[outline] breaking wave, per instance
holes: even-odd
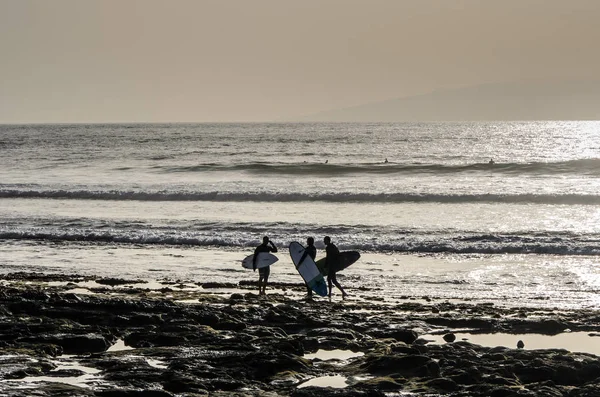
[[[600,205],[600,195],[582,194],[454,194],[385,193],[326,193],[232,192],[189,192],[167,191],[121,191],[117,190],[103,191],[79,190],[26,190],[8,189],[0,191],[0,198],[33,198],[56,199],[101,200],[166,201],[206,201],[229,202],[321,202],[344,203],[348,202],[367,203],[402,203],[406,202],[425,203],[429,202],[446,203],[469,203],[478,202],[520,204],[520,203],[555,204]]]
[[[381,242],[373,241],[371,233],[357,235],[347,230],[333,230],[338,239],[340,249],[374,252],[396,252],[438,254],[448,253],[465,254],[537,254],[560,255],[600,255],[600,235],[581,236],[564,233],[543,235],[529,234],[499,234],[493,235],[473,233],[468,236],[439,233],[432,235],[423,235],[405,232]],[[229,232],[215,234],[210,231],[196,233],[188,232],[134,231],[116,230],[110,231],[45,229],[47,230],[8,230],[0,231],[0,239],[9,240],[67,242],[99,244],[103,243],[116,244],[193,246],[213,246],[239,248],[255,246],[257,242],[255,230],[251,233]],[[296,231],[292,234],[284,228],[278,230],[271,230],[278,238],[280,250],[284,253],[290,241],[298,240],[303,233]],[[316,235],[325,234],[323,230],[313,230]]]
[[[209,163],[190,166],[158,166],[154,168],[158,171],[167,173],[224,171],[265,174],[333,176],[338,175],[357,174],[449,174],[483,172],[516,175],[542,175],[575,174],[593,176],[600,176],[600,159],[593,158],[558,162],[507,163],[439,164],[368,163],[303,163],[261,163],[229,164]]]

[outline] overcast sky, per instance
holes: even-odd
[[[212,121],[256,121],[285,119],[326,110],[424,93],[432,90],[479,84],[532,79],[597,79],[600,68],[600,0],[587,0],[261,0],[0,0],[0,123],[25,122]]]

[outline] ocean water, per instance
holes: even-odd
[[[443,299],[471,299],[501,304],[567,308],[596,308],[600,301],[600,122],[410,123],[186,124],[0,125],[0,272],[31,271],[62,272],[148,279],[172,278],[197,282],[253,280],[257,276],[239,264],[267,234],[278,245],[280,261],[273,266],[271,281],[302,282],[287,254],[287,244],[314,236],[322,257],[322,237],[328,234],[341,250],[359,250],[363,258],[340,275],[340,282],[365,300],[374,295],[390,299],[427,296]]]

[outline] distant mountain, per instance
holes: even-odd
[[[322,112],[300,118],[300,121],[450,121],[517,120],[600,120],[600,81],[565,82],[545,83],[538,82],[491,84],[446,90],[441,90],[422,95],[389,100],[352,107]]]

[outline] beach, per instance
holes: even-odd
[[[2,366],[0,396],[139,396],[559,396],[588,396],[597,395],[600,355],[584,352],[599,339],[596,309],[564,310],[506,306],[482,301],[453,302],[429,296],[380,297],[373,300],[369,287],[348,288],[351,298],[342,301],[340,297],[306,299],[303,283],[273,283],[266,297],[257,295],[255,280],[226,283],[163,280],[154,282],[67,274],[17,273],[1,275]],[[570,350],[556,346],[570,341]]]

